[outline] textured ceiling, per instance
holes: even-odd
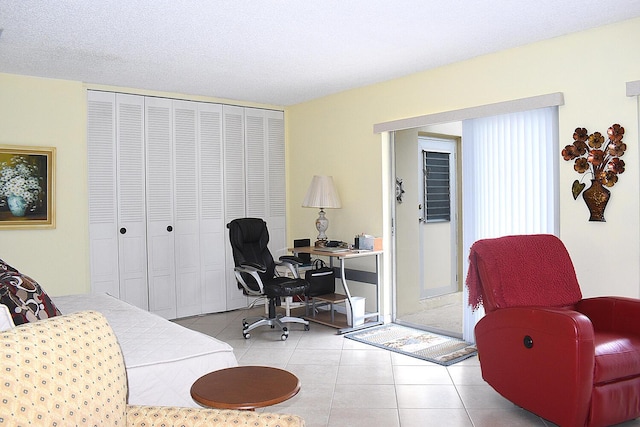
[[[349,89],[387,80],[492,52],[640,16],[640,0],[339,0],[126,0],[112,1],[68,0],[0,0],[0,72],[82,81],[88,83],[113,85],[287,106]]]

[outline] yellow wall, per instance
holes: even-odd
[[[86,107],[83,85],[78,82],[42,79],[0,74],[0,144],[39,146],[52,146],[57,148],[56,183],[56,229],[0,230],[0,258],[41,283],[46,291],[54,295],[73,293],[83,293],[89,291],[87,195],[85,135]]]
[[[0,144],[56,147],[57,153],[56,178],[56,229],[0,230],[0,258],[40,283],[47,292],[54,296],[89,292],[88,219],[86,148],[86,91],[88,86],[80,82],[19,76],[0,73]],[[203,101],[229,103],[223,99],[93,85],[89,88]],[[279,108],[275,106],[253,103],[230,102],[236,105],[265,108]]]
[[[639,179],[638,123],[636,99],[625,97],[625,82],[640,79],[640,56],[636,54],[640,39],[640,18],[626,22],[494,54],[293,106],[287,109],[286,121],[288,166],[288,239],[316,236],[314,222],[318,211],[299,206],[313,174],[333,174],[344,208],[328,211],[330,237],[349,240],[358,232],[380,235],[387,225],[383,221],[384,199],[382,177],[388,154],[380,136],[373,133],[373,124],[403,118],[554,92],[564,92],[566,104],[560,108],[560,135],[562,144],[570,142],[573,130],[577,125],[604,132],[611,123],[618,122],[625,126],[628,150],[625,156],[627,170],[613,189],[605,223],[589,223],[583,200],[574,201],[569,190],[572,181],[578,177],[569,163],[561,163],[561,236],[571,251],[585,295],[608,294],[639,296]],[[0,230],[1,258],[38,280],[53,295],[87,292],[89,279],[85,134],[86,120],[85,85],[76,82],[0,74],[0,144],[57,146],[57,228],[50,230]],[[178,95],[182,98],[217,102],[221,100]],[[124,90],[131,93],[154,94],[138,90]]]
[[[421,187],[417,170],[416,159],[418,148],[418,129],[409,129],[395,133],[396,174],[402,178],[404,193],[403,203],[396,204],[395,215],[396,220],[395,235],[398,244],[396,248],[397,287],[396,292],[397,313],[398,317],[415,312],[420,310],[421,285],[420,280],[420,270],[416,264],[419,262],[420,247],[419,230],[420,224],[417,220],[417,206]],[[415,172],[410,174],[408,170]]]
[[[625,96],[625,82],[640,80],[640,56],[636,54],[640,39],[640,18],[626,22],[553,39],[481,57],[379,84],[349,91],[293,106],[288,109],[289,201],[288,224],[290,237],[313,236],[314,210],[299,207],[313,174],[334,175],[344,208],[327,212],[331,222],[328,234],[333,238],[349,239],[353,234],[362,231],[380,236],[388,225],[383,223],[382,165],[389,160],[385,145],[372,129],[376,123],[556,92],[564,93],[566,105],[559,107],[559,124],[561,147],[571,142],[573,131],[578,126],[603,133],[612,123],[621,123],[626,129],[625,139],[629,148],[624,158],[628,167],[612,191],[612,197],[606,212],[607,223],[589,223],[587,208],[581,198],[574,202],[570,191],[571,183],[579,177],[569,162],[560,161],[560,235],[571,253],[585,296],[612,294],[639,296],[639,168],[637,100]]]

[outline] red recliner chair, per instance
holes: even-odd
[[[570,257],[562,242],[553,235],[523,235],[480,240],[471,247],[467,283],[471,305],[477,308],[481,303],[486,313],[474,329],[483,379],[500,394],[515,404],[562,427],[607,426],[640,417],[640,300],[620,297],[603,297],[583,299]]]

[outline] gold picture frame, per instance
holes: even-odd
[[[56,151],[55,147],[24,146],[16,145],[0,145],[0,229],[51,228],[55,228],[55,163]]]

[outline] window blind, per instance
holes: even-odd
[[[558,208],[557,183],[558,170],[557,107],[539,109],[470,120],[463,122],[463,153],[464,168],[467,185],[465,211],[473,214],[465,217],[465,221],[470,227],[465,230],[470,243],[479,239],[514,234],[544,233],[557,234],[557,212]]]
[[[558,187],[559,163],[557,106],[537,109],[463,121],[463,140],[462,144],[463,158],[463,241],[465,257],[469,256],[469,249],[476,240],[514,234],[541,233],[558,234]],[[474,340],[474,326],[484,313],[483,309],[472,312],[470,305],[465,305],[465,318],[474,320],[464,322],[463,337],[468,340]],[[463,269],[464,278],[467,274],[468,266],[465,262]],[[464,299],[468,299],[468,289],[464,287]]]

